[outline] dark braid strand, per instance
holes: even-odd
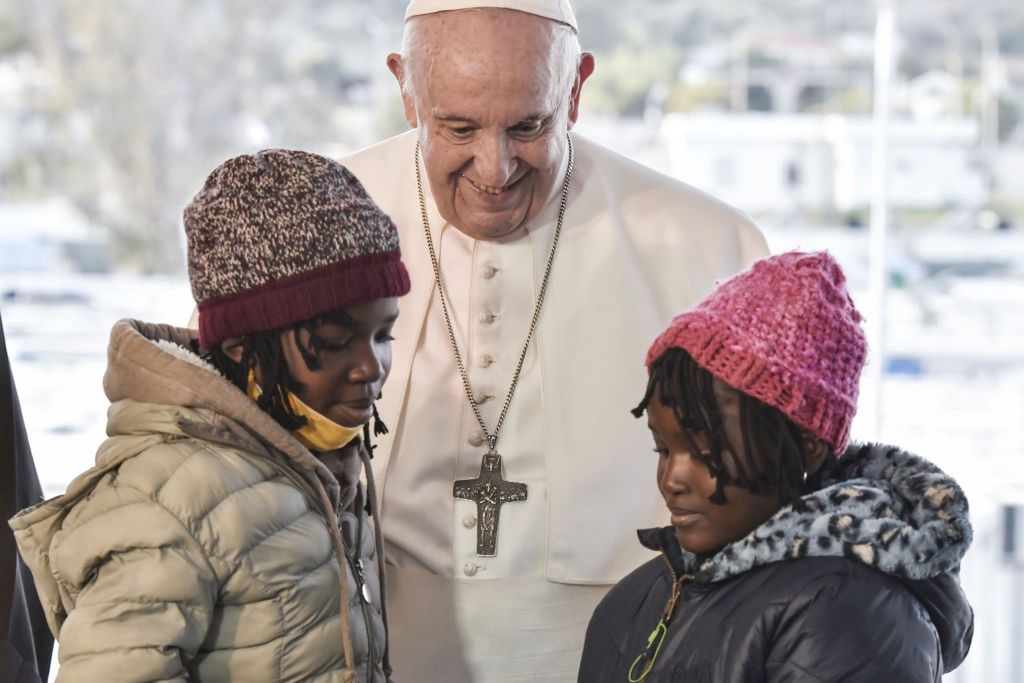
[[[693,453],[701,453],[693,438],[698,435],[706,439],[707,451],[694,457],[704,464],[716,481],[716,489],[708,500],[723,505],[726,501],[724,487],[731,485],[747,489],[755,494],[776,494],[783,505],[791,504],[799,510],[803,483],[807,473],[800,428],[777,409],[741,392],[739,408],[744,458],[735,457],[737,449],[729,443],[720,409],[713,390],[713,375],[701,366],[683,349],[671,348],[655,361],[642,402],[631,412],[638,418],[646,411],[656,391],[661,404],[671,407]]]

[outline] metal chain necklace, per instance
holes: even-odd
[[[499,514],[502,503],[526,500],[527,484],[503,480],[501,458],[496,449],[499,434],[510,406],[543,305],[567,205],[570,182],[574,166],[574,151],[571,139],[567,134],[568,150],[568,163],[561,190],[561,197],[553,240],[527,336],[518,360],[504,404],[493,433],[488,431],[473,392],[457,342],[445,295],[439,262],[432,239],[420,168],[420,147],[417,141],[414,160],[421,216],[437,289],[450,342],[467,398],[488,444],[488,450],[483,456],[479,476],[473,479],[455,481],[453,497],[476,501],[478,514],[477,539],[477,555],[494,557]]]

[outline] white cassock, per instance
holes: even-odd
[[[646,389],[645,353],[649,345],[675,314],[697,303],[714,285],[768,252],[762,235],[746,216],[700,192],[573,134],[576,156],[567,209],[541,318],[498,442],[506,479],[528,484],[528,499],[501,506],[495,558],[477,557],[477,504],[453,498],[453,481],[477,477],[486,446],[460,380],[436,290],[419,209],[414,162],[416,131],[411,131],[341,159],[399,228],[403,258],[413,282],[394,330],[393,367],[378,408],[392,432],[379,440],[375,461],[389,565],[391,649],[396,681],[574,681],[585,630],[594,607],[611,585],[652,556],[638,542],[634,530],[670,522],[656,484],[656,457],[646,423],[629,414]],[[554,234],[561,188],[556,185],[545,208],[527,227],[501,242],[476,241],[446,223],[436,209],[424,171],[423,180],[432,235],[438,253],[456,337],[488,430],[494,430],[527,333]]]

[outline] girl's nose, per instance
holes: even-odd
[[[688,493],[691,489],[696,477],[701,475],[701,469],[706,477],[707,475],[704,465],[694,460],[689,453],[670,453],[659,479],[662,490],[668,493]]]
[[[362,346],[354,364],[348,374],[349,380],[354,383],[372,383],[380,380],[384,374],[384,360],[374,344],[370,343]]]

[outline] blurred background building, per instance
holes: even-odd
[[[962,570],[978,619],[973,652],[949,682],[1024,682],[1024,225],[1024,5],[1018,0],[904,0],[893,5],[895,25],[886,135],[884,299],[872,293],[872,181],[875,176],[877,20],[882,0],[718,0],[574,0],[585,48],[596,53],[597,69],[585,88],[578,130],[631,157],[693,184],[752,214],[764,229],[774,250],[828,248],[845,265],[858,303],[878,329],[862,394],[872,403],[854,425],[854,438],[891,441],[927,456],[959,478],[971,498],[977,540]],[[230,156],[267,147],[299,147],[335,157],[405,129],[397,88],[384,65],[385,54],[399,46],[405,0],[184,0],[101,2],[86,0],[0,0],[0,306],[29,434],[44,490],[53,496],[90,463],[104,432],[106,403],[101,388],[107,332],[115,319],[129,316],[184,325],[193,307],[184,269],[181,211],[211,169]]]

